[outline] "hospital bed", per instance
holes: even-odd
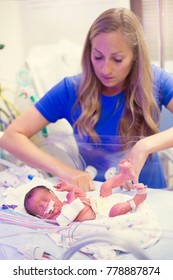
[[[162,189],[148,189],[147,205],[151,208],[155,215],[158,223],[154,230],[159,232],[156,236],[146,248],[139,246],[132,239],[127,236],[123,236],[122,228],[115,231],[108,230],[107,221],[105,227],[105,220],[101,225],[94,221],[90,221],[86,223],[73,223],[66,228],[62,228],[54,224],[30,216],[23,211],[23,206],[22,202],[25,194],[29,189],[37,184],[45,184],[51,188],[53,184],[56,184],[58,180],[56,177],[51,177],[47,174],[23,165],[11,155],[1,150],[1,159],[0,164],[1,170],[1,174],[6,171],[13,175],[11,181],[7,181],[5,185],[1,176],[0,199],[1,203],[0,216],[0,259],[75,259],[79,260],[106,259],[119,259],[123,260],[132,259],[144,259],[173,260],[173,222],[172,218],[173,204],[173,193],[170,188]],[[83,163],[80,158],[77,160],[78,151],[76,146],[74,154],[75,161],[70,152],[64,159],[74,166],[81,167]],[[96,190],[86,195],[98,196],[101,182],[94,181]],[[64,146],[60,145],[55,148],[61,150],[60,157],[67,153]],[[125,192],[119,189],[114,191],[123,194]],[[134,195],[134,190],[127,195]],[[15,175],[19,179],[16,184]],[[46,146],[52,142],[48,141]],[[41,148],[44,144],[40,142]],[[111,255],[114,250],[115,254]]]

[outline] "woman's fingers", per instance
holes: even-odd
[[[75,184],[80,188],[85,191],[91,191],[95,189],[94,184],[90,176],[87,172],[83,172],[83,171],[75,175],[72,179]]]
[[[127,181],[119,187],[122,189],[126,189],[128,191],[136,189],[135,188],[135,186],[133,180],[128,180],[130,181]]]

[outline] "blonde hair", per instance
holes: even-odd
[[[158,132],[158,125],[160,114],[159,109],[153,94],[153,87],[151,66],[142,26],[136,15],[130,10],[123,8],[118,8],[116,9],[109,9],[102,13],[94,22],[90,28],[85,41],[82,58],[82,67],[83,71],[81,84],[79,89],[79,93],[77,103],[81,105],[82,112],[79,118],[76,122],[74,126],[77,126],[80,135],[89,135],[92,141],[99,141],[99,137],[94,129],[99,119],[101,111],[100,100],[100,91],[102,86],[95,73],[91,61],[91,46],[93,38],[102,33],[107,33],[120,30],[122,33],[128,44],[132,49],[135,59],[127,79],[126,83],[128,86],[125,91],[125,100],[126,104],[119,128],[121,139],[129,139],[133,136],[147,136]]]

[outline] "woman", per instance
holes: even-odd
[[[129,9],[110,9],[102,13],[94,22],[88,32],[84,46],[82,61],[82,74],[64,79],[56,85],[31,108],[20,116],[8,127],[0,141],[0,146],[24,161],[36,168],[42,169],[76,184],[85,190],[90,190],[94,189],[90,175],[86,172],[72,168],[41,150],[31,142],[30,138],[49,123],[64,118],[68,120],[73,127],[80,151],[87,165],[93,165],[96,169],[104,167],[105,171],[111,167],[118,151],[111,146],[107,161],[103,159],[105,154],[102,147],[108,147],[112,143],[128,147],[128,152],[126,156],[132,163],[137,175],[135,180],[154,188],[166,186],[158,157],[156,152],[173,146],[173,128],[159,133],[159,123],[160,111],[163,104],[173,113],[173,77],[162,69],[150,65],[148,53],[141,24],[135,15]],[[95,178],[104,181],[104,174]]]

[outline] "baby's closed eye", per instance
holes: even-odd
[[[44,205],[38,205],[37,208],[36,212],[37,210],[37,214],[41,215],[44,214],[44,213],[46,209],[46,204]]]

